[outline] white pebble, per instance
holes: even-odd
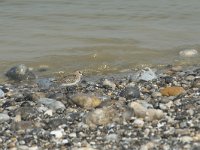
[[[63,139],[62,142],[62,144],[66,144],[70,142],[66,139]]]
[[[70,132],[69,137],[74,138],[76,138],[76,133],[71,133]]]
[[[50,132],[51,135],[55,135],[55,138],[62,138],[63,136],[63,130],[54,130]]]
[[[144,125],[144,121],[141,119],[136,119],[133,123],[134,126],[137,127],[142,128]]]
[[[52,109],[48,109],[44,114],[44,115],[53,116],[53,110]]]

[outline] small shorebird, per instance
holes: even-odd
[[[81,71],[76,71],[74,74],[64,75],[61,74],[61,75],[58,80],[60,83],[61,81],[61,86],[65,87],[74,86],[76,85],[81,81],[82,73]]]

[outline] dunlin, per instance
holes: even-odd
[[[68,86],[72,86],[76,85],[81,81],[82,73],[81,71],[77,71],[73,74],[71,74],[62,76],[59,82],[61,82],[61,86],[68,87]]]

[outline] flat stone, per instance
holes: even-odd
[[[40,98],[38,101],[38,103],[42,104],[49,108],[53,110],[58,110],[59,109],[63,110],[67,108],[65,106],[62,102],[58,101],[54,100],[55,99],[44,98]]]
[[[177,87],[173,86],[175,87],[167,87],[163,89],[160,90],[161,94],[164,96],[176,96],[181,94],[185,92],[185,90],[181,87]]]
[[[91,95],[80,93],[78,94],[77,94],[73,96],[72,96],[71,100],[72,98],[72,102],[81,107],[84,108],[88,109],[95,108],[101,104],[101,101],[98,97]]]
[[[10,120],[10,116],[9,118],[8,114],[2,113],[0,113],[0,123],[6,122],[6,121]]]
[[[193,81],[195,78],[195,76],[191,75],[190,75],[185,78],[185,79],[189,81]]]
[[[183,143],[189,143],[193,141],[193,138],[189,136],[183,136],[178,139]]]

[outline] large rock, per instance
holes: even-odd
[[[72,102],[79,106],[83,108],[89,109],[94,108],[100,105],[101,104],[101,100],[97,97],[96,96],[87,94],[86,94],[81,93],[77,94],[71,97]]]
[[[93,128],[99,125],[105,125],[114,121],[115,121],[115,120],[117,113],[115,109],[108,107],[102,107],[104,108],[99,108],[88,113],[85,117],[85,123],[92,128]]]
[[[131,102],[129,106],[134,110],[134,115],[139,118],[142,118],[148,121],[159,120],[163,118],[164,116],[164,114],[162,110],[156,109],[148,109],[141,105],[140,103],[136,102]]]
[[[182,87],[178,87],[174,86],[175,87],[167,87],[163,89],[160,90],[161,94],[164,96],[176,96],[181,94],[185,92],[185,91]]]
[[[40,98],[38,101],[38,103],[42,104],[51,109],[56,111],[57,110],[59,109],[62,110],[66,109],[65,105],[61,102],[59,101],[53,100],[55,99],[44,98]]]
[[[35,79],[36,77],[36,75],[27,67],[23,64],[22,64],[15,66],[8,70],[5,75],[10,79],[18,81],[27,80]]]

